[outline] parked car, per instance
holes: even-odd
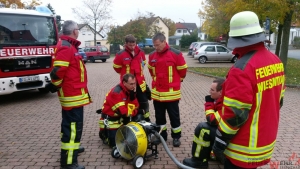
[[[145,41],[143,42],[141,42],[137,44],[140,48],[149,47],[153,47],[153,42],[151,38],[145,38]]]
[[[97,60],[101,60],[102,62],[106,62],[106,60],[110,58],[110,52],[109,52],[107,47],[99,45],[100,46],[95,46],[85,47],[84,50],[85,54],[86,52],[87,58],[88,60],[94,63]]]
[[[192,55],[193,47],[195,46],[196,42],[192,42],[189,47],[189,50],[188,55]]]
[[[231,50],[221,45],[205,45],[201,47],[197,50],[194,56],[194,58],[198,60],[200,63],[204,63],[207,61],[230,61],[233,63],[235,63],[237,59],[237,57],[233,55]]]
[[[192,56],[194,56],[197,50],[204,45],[223,45],[217,42],[196,42],[196,43],[193,48],[192,52]]]
[[[81,49],[80,47],[78,52],[82,57],[83,62],[86,63],[88,59],[87,58],[86,54],[82,48]]]

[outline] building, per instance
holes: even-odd
[[[196,23],[181,23],[179,22],[175,24],[176,28],[176,30],[174,36],[169,37],[169,41],[170,43],[168,44],[173,45],[180,45],[180,41],[182,36],[185,35],[191,35],[194,31],[198,31],[198,29]],[[199,34],[199,33],[200,32],[196,33]],[[199,35],[198,36],[199,38]]]
[[[90,26],[87,24],[78,24],[78,27],[80,32],[77,40],[81,41],[81,45],[79,47],[95,46],[94,41],[94,34],[95,30]],[[106,38],[105,40],[103,35],[97,32],[96,35],[96,45],[103,45],[109,48],[109,46],[110,45],[106,44],[107,42]]]

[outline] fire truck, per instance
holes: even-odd
[[[41,92],[48,93],[48,91],[45,87],[46,83],[50,83],[50,74],[53,64],[55,47],[58,41],[58,33],[56,25],[56,19],[61,17],[57,17],[46,7],[41,7],[41,6],[24,9],[17,9],[16,7],[10,8],[5,8],[0,5],[0,81],[0,95],[10,94],[14,92],[28,90],[37,89]]]

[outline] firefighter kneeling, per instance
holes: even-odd
[[[122,82],[110,90],[106,96],[102,109],[98,110],[97,109],[97,113],[101,115],[99,122],[100,129],[99,133],[99,137],[103,140],[104,144],[108,144],[111,148],[115,146],[115,137],[117,129],[121,126],[126,124],[130,121],[138,121],[142,120],[143,116],[143,112],[139,112],[138,109],[139,105],[138,101],[136,97],[136,80],[133,74],[125,74],[122,78]]]

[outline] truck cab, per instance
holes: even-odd
[[[45,89],[45,85],[51,82],[50,73],[52,69],[53,65],[55,47],[58,41],[55,19],[54,15],[50,13],[41,13],[34,9],[42,9],[40,8],[34,8],[30,10],[26,9],[20,9],[2,8],[0,7],[0,80],[0,95],[8,94],[19,91],[37,89],[41,92],[49,92]]]

